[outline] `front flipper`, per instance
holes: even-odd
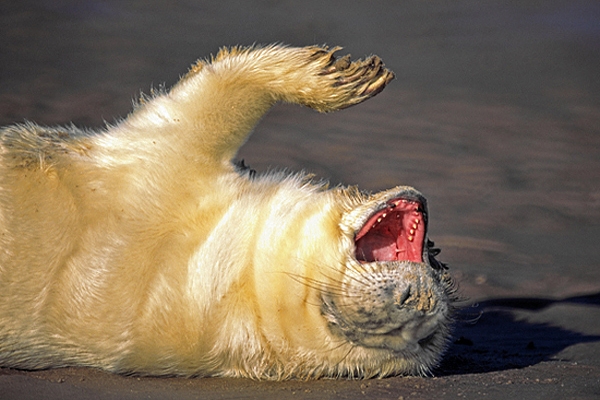
[[[261,48],[242,48],[222,49],[210,63],[202,61],[198,62],[167,95],[157,97],[138,112],[144,120],[157,120],[166,128],[171,128],[178,140],[170,142],[170,147],[179,142],[181,154],[193,154],[194,158],[214,163],[229,163],[259,120],[275,102],[280,101],[305,105],[321,112],[327,112],[348,107],[364,101],[380,92],[394,77],[393,73],[385,68],[381,60],[376,56],[352,62],[349,56],[336,58],[334,54],[339,48],[314,47],[294,48],[274,45]]]

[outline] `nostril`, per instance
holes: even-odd
[[[437,332],[432,332],[432,333],[425,337],[419,340],[418,343],[421,347],[427,347],[433,340],[436,333]]]
[[[410,285],[406,285],[403,289],[404,290],[397,290],[395,294],[394,295],[394,303],[399,306],[403,305],[410,296],[411,294],[411,287]]]

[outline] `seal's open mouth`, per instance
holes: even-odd
[[[421,202],[411,199],[397,198],[387,201],[387,207],[373,214],[355,236],[355,256],[358,261],[363,262],[386,261],[395,261],[404,260],[416,262],[423,262],[423,247],[425,232],[424,210]]]

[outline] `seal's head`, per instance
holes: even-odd
[[[398,187],[373,196],[358,204],[353,204],[342,219],[341,228],[345,235],[344,246],[348,254],[346,263],[338,289],[324,292],[322,310],[332,334],[344,338],[369,357],[388,360],[388,369],[382,368],[376,375],[392,374],[399,370],[425,375],[439,360],[449,337],[451,308],[454,287],[444,264],[437,261],[435,257],[439,251],[427,237],[428,214],[426,200],[418,191],[409,187]]]

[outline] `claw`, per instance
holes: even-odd
[[[342,57],[336,60],[333,64],[333,66],[336,70],[341,71],[347,69],[351,64],[351,55],[349,54],[347,55]]]
[[[383,62],[378,56],[374,55],[366,58],[362,60],[352,61],[350,54],[336,58],[333,53],[341,48],[336,48],[331,51],[318,52],[322,61],[322,65],[321,70],[317,73],[321,76],[329,76],[331,88],[337,88],[344,97],[337,97],[335,106],[329,106],[325,107],[321,105],[312,107],[324,112],[345,108],[362,102],[382,91],[389,82],[394,78],[394,74],[386,68]]]
[[[368,84],[366,88],[361,92],[361,95],[373,96],[381,92],[390,81],[394,78],[394,74],[390,72],[379,77],[374,83]]]

